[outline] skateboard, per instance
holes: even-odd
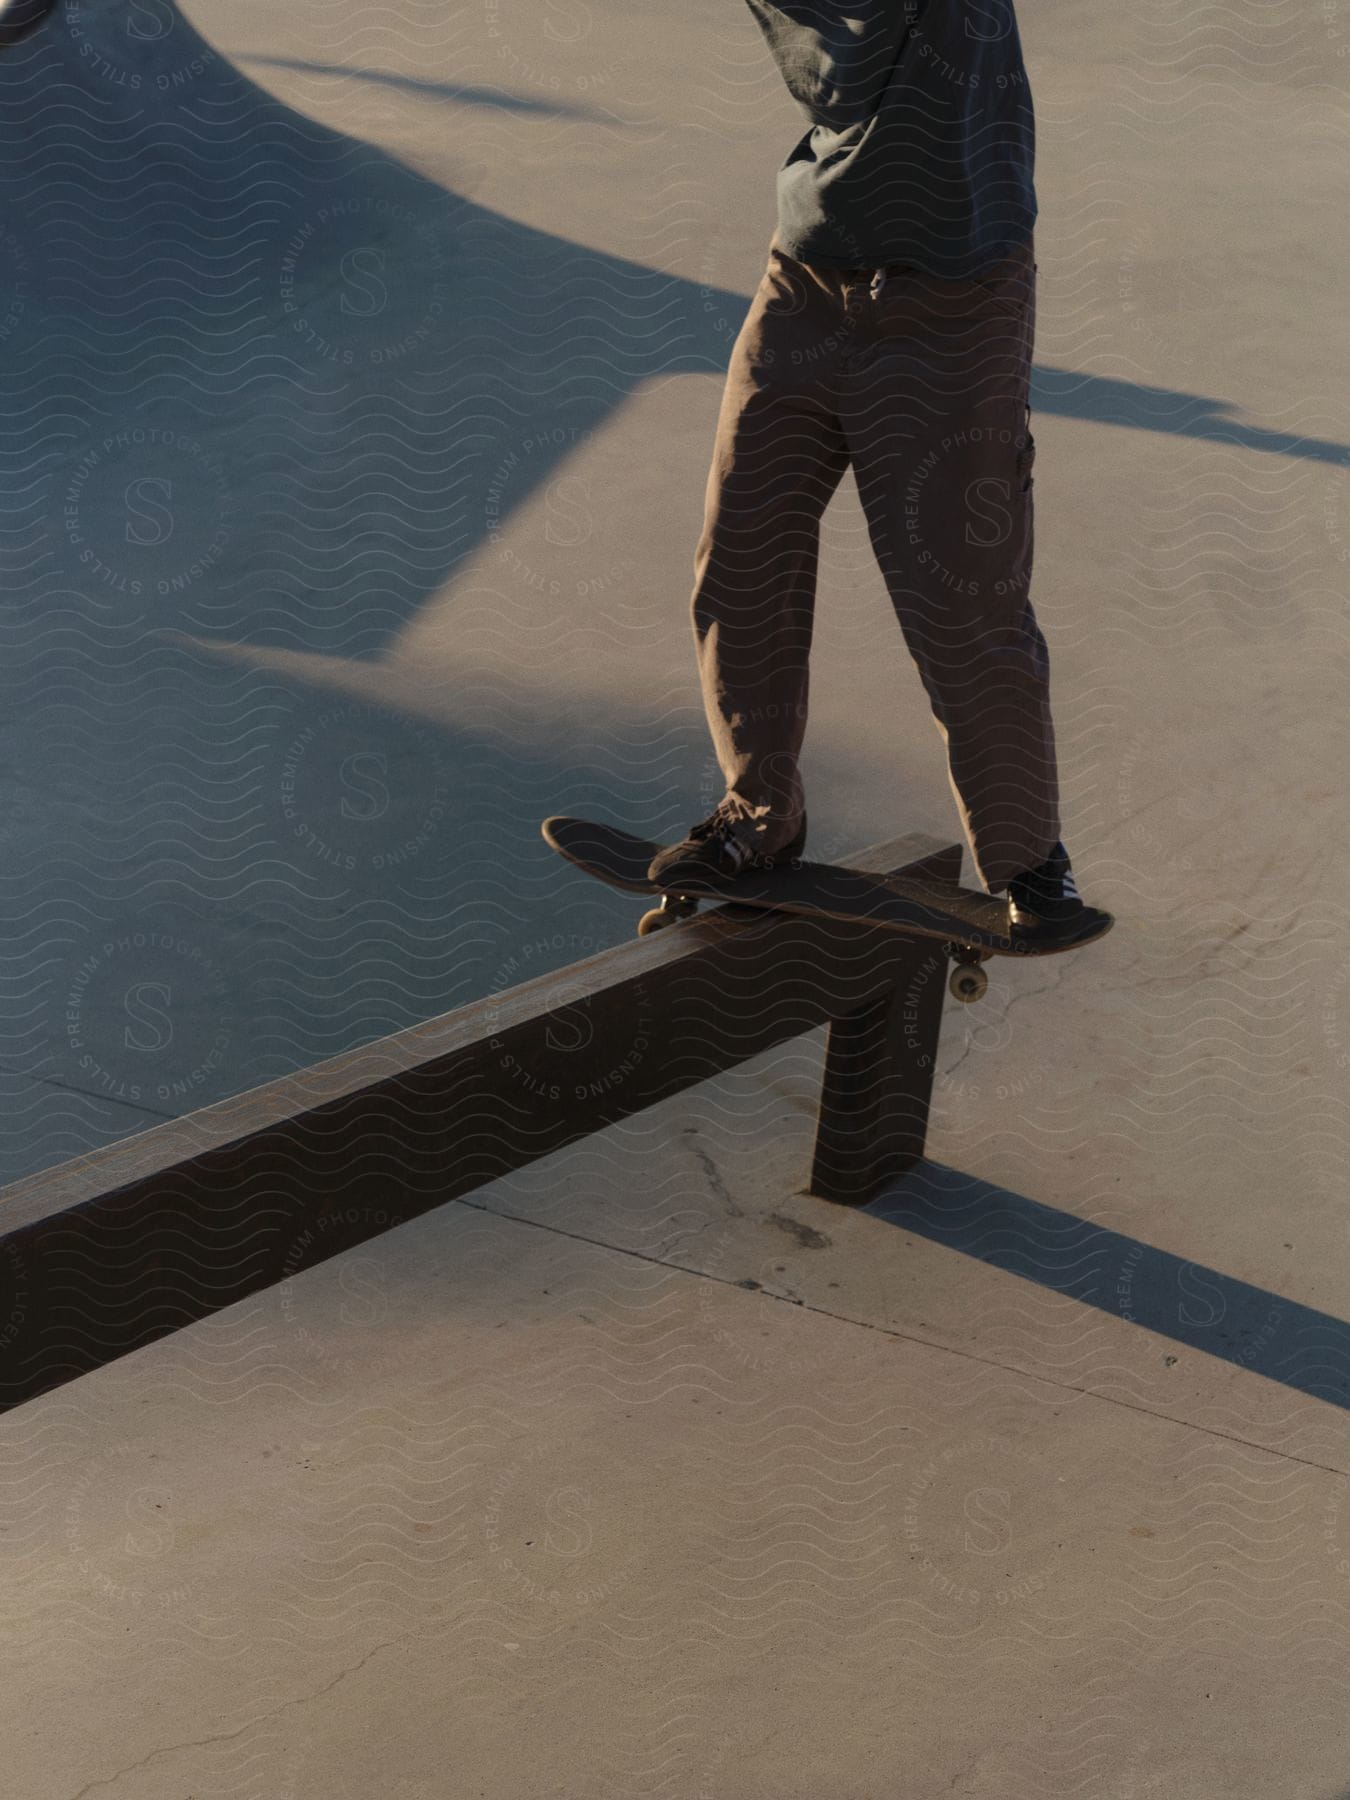
[[[955,964],[948,982],[951,993],[963,1003],[980,999],[988,986],[982,963],[992,956],[1036,956],[1060,953],[1097,940],[1112,927],[1112,915],[1089,907],[1067,927],[1046,925],[1030,929],[1010,926],[1007,901],[991,895],[940,882],[878,875],[844,866],[797,860],[776,868],[742,875],[729,885],[685,886],[679,893],[663,891],[645,872],[661,846],[609,826],[557,815],[544,821],[541,832],[552,849],[588,874],[621,890],[660,896],[660,905],[641,916],[637,932],[641,937],[693,915],[701,902],[865,922],[942,942]]]

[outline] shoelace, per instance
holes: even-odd
[[[690,829],[690,837],[701,842],[715,836],[725,840],[730,833],[732,821],[726,814],[715,813]]]
[[[732,834],[733,821],[727,814],[715,813],[690,829],[690,837],[698,841],[717,840],[734,870],[738,872],[748,859],[749,852]]]

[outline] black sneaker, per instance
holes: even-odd
[[[805,846],[807,825],[805,813],[794,837],[767,852],[762,845],[779,833],[768,821],[737,817],[721,805],[706,819],[692,827],[685,840],[662,849],[649,865],[648,877],[667,892],[681,891],[686,885],[692,889],[723,888],[747,873],[766,870],[800,856]]]
[[[1087,910],[1078,892],[1066,850],[1061,841],[1040,865],[1013,878],[1008,885],[1011,921],[1014,927],[1026,930],[1049,924],[1057,926],[1072,923]]]

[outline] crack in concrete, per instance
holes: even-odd
[[[724,1207],[729,1216],[739,1218],[745,1215],[734,1199],[712,1155],[697,1140],[697,1128],[691,1126],[682,1128],[682,1135],[689,1140],[688,1147],[701,1166],[707,1184],[713,1195]]]
[[[1063,983],[1065,971],[1061,971],[1044,985],[1033,990],[1020,991],[1011,997],[1002,1015],[1004,1020],[1020,1002],[1058,989]],[[945,1079],[953,1075],[962,1065],[975,1048],[973,1036],[956,1062],[940,1072],[940,1078]]]
[[[189,1749],[236,1740],[293,1708],[306,1705],[321,1698],[349,1676],[358,1672],[380,1651],[439,1627],[439,1620],[436,1627],[422,1627],[376,1645],[357,1662],[340,1671],[314,1693],[286,1700],[274,1708],[249,1720],[237,1730],[157,1748],[110,1776],[93,1780],[80,1789],[70,1800],[83,1800],[100,1789],[106,1789],[155,1760]]]

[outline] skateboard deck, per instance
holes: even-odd
[[[641,935],[692,914],[700,902],[860,921],[947,943],[957,963],[951,989],[960,999],[977,999],[986,986],[978,964],[988,956],[1036,956],[1061,953],[1096,940],[1112,927],[1112,915],[1089,907],[1068,928],[1049,924],[1032,929],[1010,926],[1007,901],[988,894],[938,882],[879,875],[844,866],[800,860],[769,871],[745,874],[729,886],[683,886],[678,893],[667,892],[647,877],[647,867],[661,846],[606,825],[558,815],[543,822],[542,835],[555,851],[590,875],[620,889],[662,897],[662,906],[645,914],[638,927]]]

